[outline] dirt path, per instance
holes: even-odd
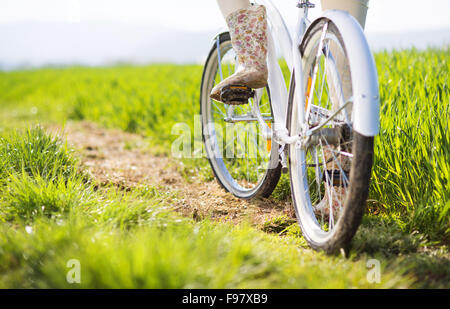
[[[293,210],[290,204],[286,202],[275,202],[268,199],[247,201],[236,198],[222,189],[215,180],[204,183],[197,181],[189,183],[183,178],[177,170],[177,160],[172,158],[152,156],[135,147],[126,147],[131,144],[138,144],[143,140],[141,136],[124,132],[119,130],[104,129],[88,122],[69,122],[65,127],[63,135],[67,138],[69,144],[81,153],[83,165],[101,185],[112,184],[124,189],[128,189],[143,184],[158,186],[163,190],[176,191],[178,197],[173,207],[177,212],[195,219],[209,218],[222,221],[231,221],[235,223],[248,222],[259,227],[277,217],[285,215],[294,222]]]

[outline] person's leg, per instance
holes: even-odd
[[[251,89],[262,88],[266,86],[268,73],[266,60],[267,52],[267,27],[266,10],[263,5],[250,5],[249,0],[218,0],[218,4],[226,20],[229,29],[232,45],[237,57],[239,68],[235,73],[222,81],[212,89],[210,97],[214,100],[231,104],[243,104],[247,103],[247,99],[239,98],[238,92],[242,90],[242,85]],[[244,91],[250,93],[250,90],[246,89]]]
[[[249,0],[217,0],[217,5],[218,3],[219,8],[223,15],[225,19],[233,12],[242,9],[249,8],[250,4]]]
[[[346,11],[356,19],[364,30],[369,0],[321,0],[323,10],[329,10],[333,9]],[[342,57],[336,60],[338,69],[342,83],[342,89],[345,99],[347,99],[351,96],[352,92],[350,70],[347,63]],[[339,108],[338,104],[337,95],[333,90],[335,89],[329,89],[332,93],[333,101],[335,109]],[[338,48],[331,43],[330,52],[333,56],[339,54]],[[350,109],[347,113],[351,113]]]
[[[322,8],[324,10],[328,10],[332,9],[343,10],[349,12],[359,22],[364,30],[369,0],[321,0]]]

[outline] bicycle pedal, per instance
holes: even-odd
[[[234,85],[229,85],[231,86],[226,86],[222,88],[221,93],[221,100],[226,104],[234,105],[238,105],[247,104],[249,99],[254,97],[255,93],[252,89],[246,86]]]
[[[342,176],[341,174],[343,173],[339,170],[326,170],[325,172],[324,170],[323,178],[329,185],[337,187],[344,187],[344,178],[347,185],[349,181],[349,172],[345,171],[344,171]],[[325,173],[327,173],[329,177],[326,177]]]

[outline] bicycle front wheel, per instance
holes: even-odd
[[[373,137],[366,137],[353,130],[353,124],[357,116],[353,111],[353,80],[367,78],[366,76],[352,76],[347,50],[353,46],[346,46],[337,26],[329,19],[322,19],[309,28],[300,47],[302,58],[304,85],[298,85],[304,88],[305,100],[298,103],[294,95],[296,85],[291,81],[288,115],[288,127],[291,135],[300,134],[302,126],[314,131],[305,147],[289,147],[290,174],[293,203],[302,232],[311,247],[331,253],[343,249],[347,251],[364,213],[369,186],[373,156]],[[305,109],[305,119],[299,119],[299,109]]]
[[[213,171],[216,178],[223,188],[240,198],[247,199],[258,197],[268,197],[272,192],[280,179],[281,168],[278,157],[278,145],[270,139],[266,139],[263,135],[262,129],[259,125],[253,109],[257,99],[259,109],[264,120],[270,127],[273,117],[268,88],[257,90],[257,98],[250,99],[248,104],[233,106],[213,101],[209,96],[213,87],[222,80],[234,73],[237,68],[237,57],[232,47],[229,33],[223,33],[218,38],[211,50],[205,64],[202,78],[200,99],[203,141],[205,146],[206,153]]]

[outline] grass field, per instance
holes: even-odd
[[[70,67],[8,72],[0,72],[0,230],[0,287],[123,288],[265,288],[428,287],[450,287],[450,261],[448,247],[450,240],[450,94],[448,82],[450,67],[450,50],[445,48],[422,51],[410,50],[376,54],[381,94],[381,132],[375,143],[375,160],[367,214],[354,240],[350,257],[328,256],[308,249],[295,223],[282,236],[246,225],[235,226],[206,219],[199,222],[181,216],[171,210],[171,204],[177,195],[160,187],[142,186],[130,190],[98,185],[79,162],[79,155],[64,142],[35,125],[63,124],[67,121],[88,120],[110,128],[143,134],[153,155],[170,155],[170,144],[177,137],[170,133],[175,123],[184,122],[193,128],[194,115],[199,114],[199,92],[202,66],[151,65],[143,67],[121,66],[98,68]],[[182,172],[205,182],[213,179],[206,159],[184,159]],[[382,268],[381,283],[374,284],[367,281],[367,262],[371,259],[380,259]],[[69,284],[66,279],[70,259],[80,260],[82,272],[81,285]],[[289,199],[288,181],[284,176],[271,199],[282,202]]]

